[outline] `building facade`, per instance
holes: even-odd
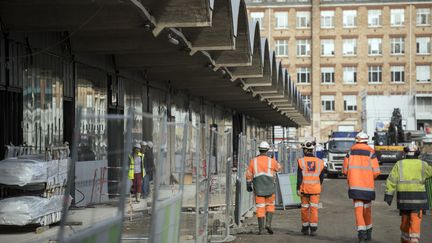
[[[250,19],[260,22],[262,36],[266,36],[270,42],[270,47],[275,49],[276,54],[290,74],[291,79],[301,92],[304,100],[309,102],[312,112],[312,125],[300,130],[300,136],[325,141],[331,130],[361,130],[365,114],[362,105],[362,97],[374,95],[384,96],[399,95],[409,95],[416,101],[408,108],[413,110],[418,129],[424,128],[432,119],[432,90],[431,73],[432,59],[431,50],[432,28],[431,21],[432,1],[374,1],[324,0],[248,0],[247,4]]]

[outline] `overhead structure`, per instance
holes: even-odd
[[[133,70],[142,71],[151,82],[169,82],[171,87],[225,106],[246,114],[272,125],[293,126],[310,125],[310,115],[309,108],[305,106],[299,92],[290,80],[287,72],[276,59],[275,54],[269,50],[268,41],[260,36],[258,23],[249,23],[245,2],[241,0],[179,0],[175,1],[163,0],[66,0],[60,1],[36,0],[29,2],[25,1],[5,0],[0,2],[0,13],[3,29],[7,31],[17,31],[66,32],[70,43],[72,53],[112,55],[119,73],[123,70]]]

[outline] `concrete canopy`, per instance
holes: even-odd
[[[278,107],[278,100],[268,101],[253,96],[249,89],[267,86],[273,94],[281,94],[291,102],[295,111],[302,117],[304,113],[299,94],[295,88],[284,87],[284,78],[280,77],[281,65],[275,61],[275,57],[269,49],[267,40],[260,37],[258,23],[249,24],[244,0],[222,0],[218,1],[198,0],[139,0],[64,0],[60,1],[40,0],[28,1],[4,0],[0,3],[0,16],[6,31],[57,32],[67,32],[66,40],[70,39],[73,54],[107,55],[113,57],[117,71],[128,70],[146,73],[146,77],[152,82],[167,82],[174,88],[195,96],[201,97],[257,118],[262,121],[274,125],[295,126],[300,125],[301,119],[295,114],[287,111],[284,106]]]

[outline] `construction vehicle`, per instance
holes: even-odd
[[[432,134],[427,134],[422,138],[421,149],[421,159],[426,162],[428,162],[431,166],[432,164]]]
[[[380,165],[381,175],[388,175],[396,162],[405,158],[404,147],[408,145],[412,140],[410,132],[403,131],[402,122],[402,116],[399,108],[394,108],[392,115],[391,120],[387,128],[378,129],[377,127],[373,138],[375,151]]]
[[[355,137],[358,132],[347,132],[335,131],[337,132],[332,132],[327,143],[327,152],[328,150],[327,159],[327,176],[335,178],[342,174],[342,170],[344,159],[347,153],[354,144],[355,142]]]

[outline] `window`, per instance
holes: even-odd
[[[297,22],[296,24],[297,28],[309,28],[311,24],[310,22],[311,20],[311,13],[308,11],[300,11],[296,13],[296,18]]]
[[[398,37],[396,38],[392,38],[391,41],[391,54],[396,55],[404,54],[404,37]]]
[[[417,54],[430,54],[430,37],[417,37],[416,40],[416,48]]]
[[[297,40],[297,56],[310,56],[310,40],[308,39],[299,39],[301,40]]]
[[[297,69],[297,83],[310,83],[310,67],[300,67],[298,68]]]
[[[417,66],[416,67],[416,78],[417,82],[431,82],[430,71],[431,71],[431,67],[428,65],[419,65]]]
[[[309,95],[303,95],[302,98],[303,102],[306,107],[310,108],[311,104],[311,96]]]
[[[417,21],[416,21],[418,26],[425,25],[430,25],[430,9],[426,8],[419,8],[418,10],[417,8],[416,17]]]
[[[343,70],[343,82],[346,84],[355,84],[357,81],[357,71],[356,67],[344,67]]]
[[[335,101],[334,96],[321,96],[322,107],[322,111],[325,112],[330,112],[335,110]]]
[[[334,67],[322,67],[321,70],[321,83],[324,84],[333,84],[334,82]]]
[[[378,27],[382,25],[382,11],[380,10],[368,10],[368,26],[371,27]]]
[[[369,78],[369,83],[381,83],[382,81],[382,66],[369,66],[368,74]]]
[[[276,40],[275,48],[276,54],[276,56],[288,56],[288,41],[286,40]]]
[[[404,70],[404,66],[391,66],[391,82],[398,83],[403,83],[404,81],[404,75],[405,77]]]
[[[349,28],[356,27],[357,25],[357,10],[344,10],[343,13],[343,27],[345,28]]]
[[[278,29],[287,29],[288,27],[288,12],[276,12],[275,15],[275,20],[276,24],[275,28]]]
[[[403,26],[404,24],[405,17],[404,13],[404,9],[391,9],[391,26]]]
[[[264,13],[262,12],[251,12],[251,16],[252,22],[253,24],[256,20],[259,23],[260,29],[264,29],[263,22],[264,17]]]
[[[381,55],[382,53],[382,39],[380,38],[372,38],[368,39],[368,51],[369,55]]]
[[[357,96],[353,95],[345,95],[347,96],[343,96],[344,102],[344,111],[356,111],[357,109]]]
[[[357,39],[343,39],[343,55],[346,56],[355,56],[357,53]]]
[[[321,42],[321,55],[324,56],[334,56],[334,40],[332,39],[322,39]]]
[[[321,28],[334,28],[334,11],[321,11]]]

